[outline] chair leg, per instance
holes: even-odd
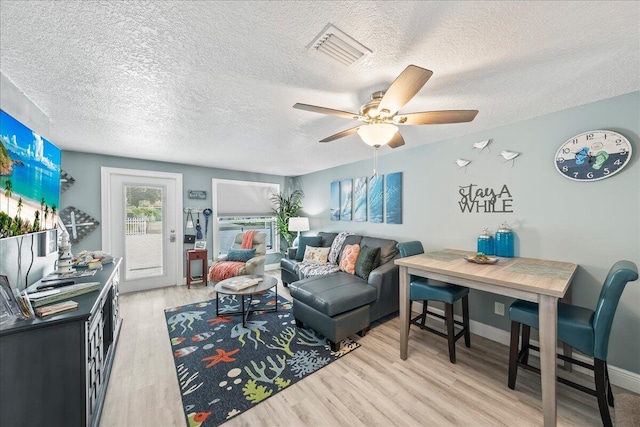
[[[612,391],[609,374],[608,373],[608,366],[605,361],[605,371],[608,393],[607,392],[608,402],[609,406],[614,407],[614,397]]]
[[[469,314],[468,295],[465,295],[462,299],[463,324],[465,331],[464,337],[465,341],[465,346],[469,348],[470,346],[470,335],[469,318]]]
[[[455,334],[453,312],[453,304],[445,303],[445,315],[447,330],[447,334],[449,350],[449,354],[451,363],[456,363],[455,348]]]
[[[530,333],[530,326],[522,324],[522,348],[524,351],[523,357],[522,359],[522,363],[527,364],[528,364],[528,359],[530,352],[529,353]]]
[[[422,302],[423,306],[421,321],[421,325],[424,326],[425,326],[427,315],[428,306],[428,302],[429,301],[425,300]]]
[[[607,369],[605,360],[594,358],[594,370],[596,394],[601,417],[604,427],[612,427],[612,423],[608,407],[606,394],[607,392],[607,382],[606,373]]]
[[[515,386],[517,374],[518,362],[518,344],[520,332],[520,323],[513,321],[511,323],[510,347],[509,358],[508,381],[508,387],[513,390]]]

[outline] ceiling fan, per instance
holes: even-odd
[[[414,65],[409,65],[395,80],[387,90],[374,92],[371,96],[371,100],[360,107],[359,113],[355,113],[311,105],[298,103],[293,106],[294,108],[323,114],[333,115],[358,120],[364,124],[340,132],[319,141],[322,143],[329,142],[353,134],[357,132],[366,143],[376,148],[386,144],[395,149],[405,144],[403,137],[398,130],[397,125],[416,125],[439,124],[470,122],[477,116],[479,110],[450,110],[419,112],[403,114],[397,112],[414,97],[430,78],[434,72]]]

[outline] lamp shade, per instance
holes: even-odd
[[[375,147],[387,144],[398,130],[397,126],[387,123],[375,123],[364,125],[359,127],[357,132],[364,142],[369,145]]]
[[[306,217],[290,217],[288,223],[288,230],[297,232],[306,231],[310,229],[309,223],[309,219]]]

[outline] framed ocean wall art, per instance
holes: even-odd
[[[0,110],[0,191],[4,196],[0,209],[0,238],[16,236],[21,234],[34,232],[57,227],[56,214],[59,207],[61,150],[34,131],[21,123],[5,112]]]
[[[386,224],[402,224],[402,172],[386,174],[385,185],[386,220]]]
[[[376,223],[383,223],[383,186],[384,180],[383,175],[377,175],[369,178],[368,192],[369,222]]]
[[[367,177],[362,177],[354,179],[353,198],[353,217],[354,221],[359,222],[363,222],[367,221]]]
[[[352,179],[348,179],[340,181],[340,204],[341,208],[340,213],[340,220],[347,221],[352,221]]]
[[[333,221],[340,221],[340,181],[333,181],[330,185],[330,219]]]

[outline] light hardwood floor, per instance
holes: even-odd
[[[399,355],[399,321],[397,316],[375,325],[365,337],[355,337],[362,347],[227,422],[224,426],[484,426],[540,426],[542,420],[539,376],[519,369],[516,391],[507,388],[508,347],[472,334],[472,347],[468,350],[460,340],[457,346],[457,365],[449,362],[446,340],[426,331],[411,328],[409,339],[409,358],[403,362]],[[151,426],[155,427],[186,426],[163,310],[170,307],[216,298],[211,286],[193,285],[189,291],[185,285],[120,296],[121,314],[124,320],[111,374],[100,426],[107,427]],[[601,423],[595,398],[558,383],[558,426],[597,426]],[[279,294],[290,299],[289,291],[279,284]],[[587,376],[580,376],[584,384],[591,384]]]

